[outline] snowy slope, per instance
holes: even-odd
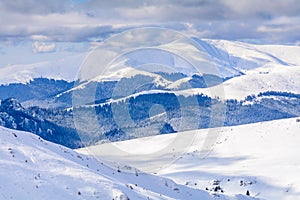
[[[60,80],[72,81],[76,79],[77,74],[80,68],[82,62],[86,55],[85,52],[77,55],[68,57],[64,59],[52,61],[47,61],[43,62],[24,65],[14,65],[2,67],[0,69],[0,85],[4,84],[15,83],[27,83],[31,80],[35,78],[42,78],[40,77],[46,78]]]
[[[228,80],[220,87],[225,93],[225,99],[235,99],[242,100],[249,95],[256,95],[261,92],[272,91],[290,92],[295,93],[300,93],[300,60],[298,55],[300,55],[300,46],[269,45],[259,45],[249,44],[241,42],[221,40],[196,40],[208,54],[213,63],[218,70],[221,77],[227,77],[236,76]],[[191,77],[186,77],[174,82],[167,82],[166,80],[157,78],[155,84],[159,84],[167,86],[168,89],[175,90],[188,83]],[[146,75],[147,74],[129,67],[128,67],[118,71],[111,73],[111,77],[127,77],[131,74],[137,75],[138,73]],[[208,89],[195,89],[181,90],[175,93],[189,95],[197,93],[202,93],[211,96],[212,91],[218,90],[216,86]],[[147,57],[140,55],[141,59],[147,61]],[[165,65],[169,64],[171,67],[173,62],[169,61],[169,63],[164,63]],[[170,58],[168,57],[165,62],[167,62]],[[163,60],[163,58],[158,59]]]
[[[210,55],[217,65],[221,66],[225,69],[230,68],[237,70],[245,75],[235,77],[225,82],[222,86],[224,89],[225,95],[225,99],[234,99],[243,100],[246,96],[254,94],[256,95],[261,92],[272,91],[280,91],[285,92],[300,93],[300,62],[299,58],[300,52],[300,46],[268,45],[256,45],[239,42],[220,40],[206,40],[202,42],[205,49]],[[202,93],[210,95],[210,91],[215,88],[209,89],[192,89],[181,92],[186,95],[193,93]]]
[[[271,64],[263,67],[252,70],[247,71],[246,75],[235,77],[231,79],[226,81],[220,86],[224,91],[225,95],[225,99],[231,99],[244,100],[246,96],[252,95],[256,95],[260,93],[260,92],[273,91],[289,92],[299,94],[300,92],[300,66],[286,66]],[[199,88],[184,90],[176,92],[178,94],[182,94],[187,96],[193,94],[200,94],[202,93],[211,96],[210,91],[213,91],[218,88],[214,86],[210,88]]]
[[[234,41],[218,40],[203,40],[195,39],[207,53],[209,62],[219,71],[218,75],[222,77],[234,77],[224,82],[221,88],[224,89],[226,99],[237,99],[241,100],[250,95],[273,90],[276,91],[300,93],[300,54],[300,46],[271,45],[257,45]],[[190,76],[195,73],[195,69],[176,57],[161,51],[155,52],[147,50],[142,50],[129,54],[127,59],[118,60],[101,77],[97,76],[89,81],[118,80],[123,77],[131,77],[139,74],[154,80],[155,85],[160,85],[171,90],[180,90],[178,94],[190,95],[194,93],[203,93],[209,95],[216,88],[204,89],[194,89],[184,90],[189,87],[184,87],[192,79],[189,77],[180,79],[175,82],[169,81],[151,71],[156,71],[168,69],[178,70]],[[0,84],[19,83],[27,83],[34,78],[42,77],[72,81],[76,79],[86,54],[79,54],[72,57],[68,57],[63,60],[26,65],[17,65],[0,68]],[[86,82],[66,92],[67,93],[76,89],[83,88],[90,82]],[[158,61],[162,66],[153,64]],[[176,48],[171,46],[170,49]]]
[[[189,150],[190,155],[185,155],[173,165],[163,170],[158,174],[171,178],[179,183],[183,183],[187,181],[193,182],[197,182],[200,188],[206,187],[208,182],[212,183],[211,179],[217,179],[221,181],[221,186],[227,194],[245,193],[248,189],[251,195],[263,199],[298,200],[300,197],[300,181],[299,172],[300,162],[299,155],[300,129],[300,122],[296,122],[296,118],[281,120],[234,127],[229,127],[221,129],[220,136],[211,154],[203,159],[199,159],[199,146],[196,144],[203,139],[201,135],[197,136],[194,143]],[[201,176],[200,181],[194,174]],[[182,170],[188,167],[188,170]]]
[[[213,45],[217,50],[218,54],[214,53],[210,53],[214,58],[218,58],[221,60],[229,62],[233,67],[246,71],[259,67],[267,63],[272,63],[286,65],[300,65],[299,55],[300,51],[300,46],[276,45],[258,45],[250,44],[242,42],[221,40],[204,40],[209,44]],[[223,52],[222,56],[220,56],[220,52]]]
[[[225,195],[246,194],[247,189],[251,195],[261,199],[272,200],[276,199],[285,200],[298,200],[300,196],[300,179],[299,175],[300,161],[299,153],[300,131],[300,120],[295,118],[231,127],[225,127],[216,129],[219,133],[218,137],[211,153],[205,156],[201,153],[201,148],[204,140],[207,134],[212,133],[208,130],[189,131],[187,132],[156,136],[114,143],[119,148],[130,153],[135,153],[131,157],[127,155],[128,158],[124,158],[124,155],[117,154],[108,151],[109,145],[100,145],[93,147],[89,147],[89,151],[94,153],[101,152],[101,158],[109,160],[116,160],[124,162],[128,162],[137,167],[146,167],[133,158],[139,153],[142,155],[150,152],[157,148],[164,148],[169,141],[177,137],[178,134],[193,135],[193,143],[188,147],[187,151],[178,158],[175,162],[168,165],[164,165],[163,169],[156,171],[159,175],[173,179],[180,184],[184,184],[192,188],[213,190],[216,186],[214,183],[218,182]],[[154,169],[158,169],[162,166],[164,155],[160,157],[152,160],[148,160],[146,166]],[[178,153],[175,148],[169,152],[165,151],[165,155]],[[160,158],[161,162],[156,161]]]
[[[116,71],[109,73],[106,75],[101,75],[97,76],[90,80],[82,83],[73,87],[72,89],[65,91],[62,93],[57,95],[57,97],[58,97],[64,94],[69,93],[75,90],[81,89],[85,89],[88,85],[94,82],[114,81],[117,81],[123,78],[131,78],[135,76],[140,75],[144,77],[148,77],[151,79],[153,79],[153,83],[156,85],[166,86],[172,84],[171,82],[165,79],[161,76],[154,73],[149,72],[140,70],[130,67],[125,67],[127,68],[120,69]]]
[[[219,40],[200,40],[194,37],[194,39],[209,56],[205,59],[210,59],[208,62],[212,61],[212,64],[216,66],[221,74],[227,77],[239,74],[242,72],[246,74],[248,70],[251,70],[271,64],[279,64],[285,66],[300,65],[299,55],[300,51],[300,46],[268,45],[257,45],[233,41]],[[16,82],[29,82],[27,81],[33,78],[40,77],[56,78],[68,80],[75,80],[77,73],[87,54],[85,53],[81,53],[76,55],[59,60],[48,62],[38,63],[34,63],[30,65],[15,65],[3,67],[0,68],[0,84]],[[160,69],[163,71],[167,69],[164,66],[170,66],[169,71],[173,67],[176,69],[182,69],[182,73],[189,75],[194,74],[195,70],[193,67],[189,66],[181,59],[161,51],[151,51],[147,50],[140,50],[128,55],[128,58],[115,61],[114,72],[118,70],[118,65],[125,65],[128,67],[141,68],[143,65],[151,63],[159,63],[163,66],[152,66],[157,70]],[[179,46],[185,50],[184,48],[190,48],[190,46]],[[171,44],[170,51],[176,47]]]
[[[80,154],[72,150],[43,140],[37,136],[30,133],[12,130],[0,127],[0,199],[41,199],[45,200],[50,199],[101,199],[105,200],[118,199],[182,199],[209,200],[215,198],[205,191],[177,184],[170,179],[143,173],[135,169],[125,165],[116,165],[115,169],[111,169],[92,157]],[[226,200],[240,200],[251,199],[241,195],[231,198],[222,195],[217,199]]]

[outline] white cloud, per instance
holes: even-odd
[[[32,46],[34,54],[35,53],[39,53],[54,52],[56,47],[57,46],[53,43],[47,43],[36,41],[34,42],[33,42]]]
[[[190,23],[183,23],[186,29],[187,30],[180,31],[183,33],[188,36],[195,37],[204,38],[213,36],[215,33],[211,31],[206,29],[202,30],[201,29],[197,29],[194,24]]]
[[[49,40],[49,37],[44,35],[33,35],[30,37],[34,40],[42,41],[46,41]]]

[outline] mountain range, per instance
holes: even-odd
[[[206,52],[208,61],[216,70],[197,70],[204,66],[187,67],[186,62],[172,54],[158,51],[141,50],[128,55],[126,59],[117,62],[121,67],[115,70],[115,66],[103,74],[98,74],[86,80],[80,78],[86,52],[62,60],[24,65],[14,65],[0,68],[0,129],[1,155],[0,174],[6,185],[0,184],[0,199],[53,199],[136,199],[212,199],[235,200],[258,199],[281,199],[288,200],[297,198],[300,192],[296,176],[299,163],[295,152],[298,140],[300,107],[300,47],[283,45],[259,45],[233,41],[200,39],[192,38]],[[174,157],[179,159],[169,162],[147,161],[146,167],[153,168],[154,172],[142,169],[146,164],[128,155],[144,154],[148,151],[166,146],[167,142],[182,135],[186,137],[191,136],[191,142],[183,152],[178,149],[167,149],[161,158]],[[202,141],[211,134],[210,154],[203,156],[201,150]],[[128,153],[120,157],[110,150],[112,144]],[[161,63],[150,63],[154,58]],[[157,169],[164,164],[169,164],[162,169]],[[101,156],[97,158],[97,152],[102,152]],[[220,135],[213,135],[215,129]],[[286,176],[282,171],[289,172]]]
[[[194,38],[208,54],[211,61],[218,70],[218,74],[205,74],[197,73],[189,68],[185,68],[184,72],[169,72],[157,70],[143,69],[137,67],[149,61],[154,55],[170,66],[178,63],[178,59],[164,53],[137,52],[122,63],[124,67],[107,75],[99,75],[89,80],[79,81],[74,73],[81,70],[77,61],[82,58],[83,54],[60,61],[32,65],[4,67],[0,69],[1,78],[0,93],[1,102],[0,111],[0,124],[6,127],[32,132],[46,139],[72,148],[76,148],[97,143],[124,140],[147,136],[184,131],[193,129],[244,124],[299,116],[300,72],[300,59],[294,59],[296,53],[300,51],[300,46],[256,45],[222,40],[201,40]],[[85,113],[95,112],[96,120],[84,121]],[[74,114],[78,122],[90,124],[78,129],[74,120]],[[133,62],[136,58],[140,58],[139,63]],[[142,129],[148,133],[140,135]]]

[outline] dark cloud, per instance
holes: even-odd
[[[148,26],[155,26],[170,27],[179,30],[183,30],[192,31],[200,36],[210,38],[235,39],[252,39],[265,41],[290,42],[299,40],[298,34],[300,30],[300,6],[299,1],[295,0],[207,0],[146,0],[142,1],[130,0],[113,0],[107,1],[97,0],[49,0],[45,1],[33,0],[9,0],[0,2],[0,40],[14,39],[19,38],[35,40],[58,41],[83,41],[98,40],[109,36],[113,34],[131,27]]]
[[[71,6],[71,1],[52,0],[48,1],[32,0],[3,0],[5,1],[0,1],[0,10],[9,12],[14,13],[33,14],[41,14],[56,13],[60,13],[65,12],[67,7]]]
[[[125,0],[99,1],[91,0],[81,6],[86,10],[109,9],[113,12],[116,8],[119,11],[131,11],[135,13],[139,13],[144,10],[149,12],[144,12],[145,15],[149,14],[149,18],[154,20],[158,17],[162,17],[162,19],[166,21],[176,19],[204,20],[211,19],[226,20],[230,19],[253,18],[268,19],[279,16],[298,16],[300,12],[300,6],[299,1],[295,0],[238,0],[183,0],[146,0],[142,1],[130,0]],[[134,14],[131,16],[138,19],[139,15],[134,16]]]
[[[245,17],[248,18],[255,18],[270,19],[275,17],[284,16],[299,16],[300,12],[300,6],[299,1],[295,0],[250,0],[252,1],[245,0],[241,0],[237,1],[233,0],[223,0],[223,4],[230,10],[227,10],[231,13],[232,17],[237,18]]]

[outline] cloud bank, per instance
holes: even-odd
[[[175,29],[196,35],[200,37],[237,40],[247,40],[263,42],[288,43],[296,43],[300,41],[300,5],[298,0],[254,0],[250,1],[246,0],[180,0],[147,0],[143,1],[127,0],[112,0],[108,1],[84,0],[48,0],[44,1],[34,0],[10,0],[12,1],[0,1],[0,41],[15,40],[30,40],[35,41],[38,36],[40,40],[54,42],[72,42],[93,41],[100,40],[113,34],[132,27],[149,26],[157,26],[171,28]]]

